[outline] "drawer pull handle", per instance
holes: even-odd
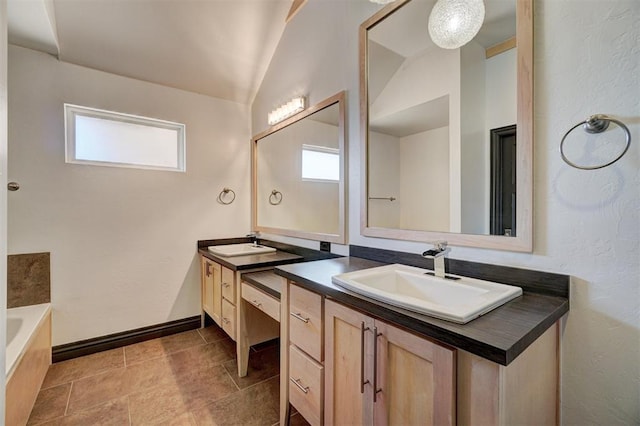
[[[305,318],[299,313],[297,313],[291,312],[290,315],[305,323],[307,323],[309,322],[309,318]]]
[[[211,264],[207,262],[206,263],[206,277],[210,277],[211,275]]]
[[[224,317],[223,316],[222,321],[225,324],[229,324],[230,322],[230,320]]]
[[[260,306],[261,308],[262,304],[256,300],[253,300],[251,303],[255,306],[259,308]]]
[[[292,377],[290,377],[290,381],[296,385],[302,392],[306,394],[308,393],[310,388],[308,387],[303,386],[300,382],[300,379],[295,379]]]
[[[365,373],[365,356],[364,351],[365,353],[365,331],[370,330],[370,327],[365,327],[364,320],[361,324],[361,343],[360,376],[360,390],[361,394],[364,394],[364,385],[370,383],[368,379],[365,381],[364,377]]]
[[[225,282],[226,283],[221,284],[224,286],[222,287],[229,288],[230,286],[229,284]]]

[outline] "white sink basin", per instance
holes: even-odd
[[[241,244],[220,245],[214,246],[209,246],[208,251],[216,255],[226,257],[261,254],[275,252],[275,248],[259,245],[255,245],[252,243],[243,243]]]
[[[521,295],[523,290],[519,287],[464,277],[457,280],[445,279],[426,274],[429,270],[398,264],[394,264],[336,275],[331,278],[333,283],[353,291],[383,302],[442,319],[464,324],[484,314]]]

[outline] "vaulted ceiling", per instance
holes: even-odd
[[[56,55],[60,60],[116,74],[242,103],[250,103],[259,87],[285,26],[285,21],[293,0],[8,0],[9,42]]]

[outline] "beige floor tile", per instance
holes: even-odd
[[[198,369],[189,374],[180,376],[176,383],[151,389],[147,391],[138,392],[129,396],[131,418],[132,424],[137,425],[155,424],[159,422],[172,419],[224,397],[237,392],[237,388],[222,366],[219,365],[209,369]]]
[[[190,347],[204,344],[206,340],[195,330],[185,332],[150,340],[125,347],[125,358],[127,366],[140,362],[167,355],[167,354],[186,349]]]
[[[30,424],[63,425],[128,425],[130,420],[135,424],[182,426],[195,426],[201,424],[259,424],[270,425],[278,422],[278,368],[278,345],[266,344],[253,349],[250,356],[249,375],[239,380],[235,361],[236,345],[218,326],[212,326],[63,362],[51,367],[32,413]]]
[[[203,328],[197,330],[198,332],[208,343],[229,338],[225,331],[218,326],[214,324],[214,325]]]
[[[157,426],[198,426],[193,416],[189,411],[179,416],[172,418],[168,420],[161,421],[155,424]]]
[[[122,348],[118,348],[111,350],[97,353],[65,361],[57,363],[51,365],[48,371],[42,386],[43,389],[66,383],[103,372],[124,366],[124,352]]]
[[[221,364],[231,359],[235,359],[236,353],[235,342],[229,339],[226,339],[198,346],[170,354],[166,357],[177,375],[186,374],[196,369],[207,369]]]
[[[118,399],[110,401],[100,405],[84,411],[56,419],[42,424],[44,426],[92,426],[96,425],[105,426],[124,426],[129,425],[129,413],[127,400],[126,396]]]
[[[142,362],[129,367],[117,369],[83,379],[74,382],[69,400],[68,413],[73,413],[87,409],[98,404],[137,392],[154,387],[175,383],[176,379],[174,371],[166,358],[159,358],[153,360]]]
[[[279,421],[279,375],[273,378],[247,388],[199,409],[193,410],[193,415],[198,425],[215,425],[219,426],[232,425],[273,425]]]
[[[28,421],[28,425],[35,425],[64,415],[66,410],[68,400],[71,388],[71,383],[67,383],[61,385],[41,390],[38,395]]]
[[[280,370],[279,361],[279,347],[272,346],[257,352],[250,352],[247,373],[245,377],[238,377],[237,371],[237,363],[235,359],[225,362],[224,366],[233,380],[240,389],[245,388],[270,378],[278,375]]]

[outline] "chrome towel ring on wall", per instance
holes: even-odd
[[[235,192],[231,189],[225,187],[219,194],[217,198],[217,200],[220,204],[227,205],[231,204],[235,200],[236,196]],[[229,193],[231,198],[229,200]]]
[[[560,144],[560,153],[563,160],[569,165],[575,168],[583,170],[593,170],[606,167],[614,163],[624,156],[630,147],[631,137],[629,129],[625,124],[618,120],[602,114],[597,114],[589,117],[585,120],[576,124],[567,131],[563,137]],[[589,166],[579,165],[569,160],[565,154],[564,145],[567,137],[573,130],[582,125],[586,132],[592,134],[596,134],[604,132],[612,121],[624,131],[626,139],[626,144],[624,150],[614,159],[606,163],[593,166]]]
[[[273,189],[269,197],[269,203],[272,205],[279,205],[282,201],[283,196],[281,192],[275,189]]]

